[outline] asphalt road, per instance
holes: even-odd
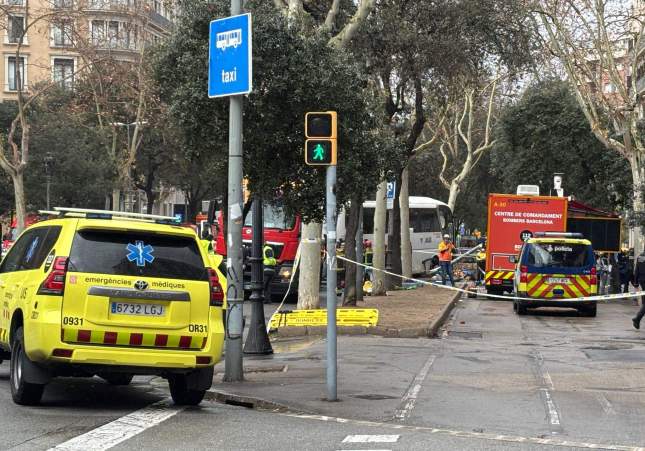
[[[420,372],[415,376],[414,404],[403,402],[399,418],[383,423],[313,417],[258,411],[206,401],[198,408],[179,410],[165,404],[167,393],[165,381],[138,377],[130,387],[113,387],[96,378],[88,380],[62,379],[47,387],[41,408],[27,408],[14,405],[9,395],[7,362],[0,365],[0,449],[45,450],[60,444],[60,449],[98,449],[107,443],[121,450],[159,449],[332,450],[384,449],[395,450],[440,450],[553,449],[550,441],[560,449],[581,449],[609,445],[622,449],[634,449],[645,444],[645,333],[631,328],[630,318],[636,306],[600,304],[598,318],[584,318],[568,312],[541,312],[521,318],[515,315],[508,301],[463,300],[450,319],[442,339],[432,341],[419,357]]]

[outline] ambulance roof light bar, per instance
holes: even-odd
[[[542,237],[557,238],[568,238],[583,239],[584,237],[582,233],[572,232],[535,232],[534,237],[538,238]]]
[[[117,218],[125,220],[144,221],[152,221],[160,223],[173,224],[179,224],[180,220],[174,217],[148,214],[103,210],[61,207],[54,207],[54,211],[49,211],[43,210],[38,213],[42,214],[63,217],[68,216],[83,216],[89,219],[108,219]]]

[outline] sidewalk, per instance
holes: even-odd
[[[338,327],[338,335],[376,335],[393,338],[403,338],[432,337],[451,309],[460,295],[454,291],[430,286],[425,286],[415,289],[389,291],[386,296],[375,297],[365,296],[364,301],[357,304],[356,308],[363,308],[378,309],[379,313],[378,325],[372,327],[353,326],[349,327]],[[282,327],[277,330],[277,337],[294,337],[306,335],[313,336],[325,335],[327,327]]]
[[[326,402],[326,340],[321,337],[304,337],[284,340],[274,343],[276,354],[269,358],[255,359],[245,358],[245,382],[231,383],[222,382],[224,363],[217,364],[213,385],[206,397],[223,402],[264,409],[286,410],[347,418],[381,421],[392,420],[415,376],[421,369],[439,342],[423,338],[415,339],[394,339],[368,335],[360,337],[352,336],[338,336],[338,376],[337,381],[339,402]],[[281,353],[281,346],[287,347],[305,347],[296,351]]]
[[[403,403],[402,399],[410,387],[414,379],[432,354],[436,354],[440,341],[427,339],[429,329],[438,329],[448,315],[457,297],[454,292],[431,287],[425,287],[414,290],[394,291],[388,297],[368,298],[360,307],[379,308],[379,325],[366,336],[338,336],[338,402],[326,402],[326,339],[322,336],[311,335],[287,338],[277,337],[271,340],[275,353],[266,357],[244,357],[245,381],[241,383],[223,383],[224,363],[220,362],[215,368],[214,384],[207,397],[224,402],[266,409],[285,409],[341,417],[390,422]],[[419,338],[398,338],[411,331],[422,331]],[[382,330],[382,336],[373,335]]]

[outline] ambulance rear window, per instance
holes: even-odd
[[[593,255],[591,246],[583,244],[557,243],[530,243],[527,248],[525,264],[533,267],[542,268],[550,267],[573,268],[579,268],[591,266],[593,263]]]
[[[75,235],[69,259],[69,271],[87,273],[192,280],[209,280],[196,240],[188,237],[131,231],[127,232],[95,230],[81,230]]]

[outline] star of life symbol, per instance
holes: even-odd
[[[242,44],[242,28],[233,30],[217,33],[216,38],[216,45],[217,49],[224,51],[230,47],[236,48]]]
[[[135,244],[129,243],[125,249],[129,252],[127,256],[128,261],[132,262],[136,262],[136,266],[144,267],[146,263],[152,263],[155,258],[152,254],[155,251],[151,245],[145,245],[143,241],[136,241]]]

